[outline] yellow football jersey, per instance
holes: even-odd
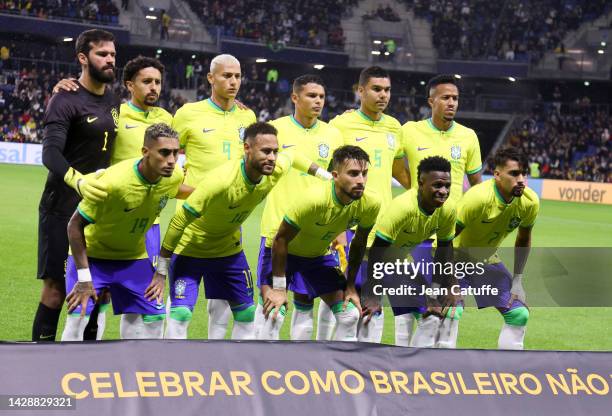
[[[108,168],[104,174],[99,180],[107,186],[108,196],[106,200],[100,203],[94,203],[84,198],[78,205],[78,211],[90,224],[85,229],[85,234],[88,257],[101,259],[124,260],[148,258],[145,243],[145,234],[170,198],[175,198],[183,181],[183,171],[177,167],[170,178],[162,177],[155,183],[150,183],[141,174],[138,169],[138,164],[141,159],[129,159]]]
[[[413,188],[396,197],[385,211],[381,212],[375,227],[376,236],[388,242],[397,247],[404,247],[411,248],[419,244],[432,235],[436,235],[439,241],[449,241],[453,239],[455,234],[456,212],[454,203],[448,199],[440,208],[435,209],[433,213],[429,215],[422,210],[418,204],[417,195],[418,190]]]
[[[142,157],[142,149],[144,142],[145,131],[151,124],[164,123],[170,126],[172,123],[172,115],[160,107],[152,107],[149,111],[145,112],[129,102],[121,104],[120,108],[118,132],[112,149],[111,164],[112,165],[127,159]]]
[[[438,130],[430,119],[414,122],[407,122],[402,128],[404,144],[404,152],[408,160],[411,179],[411,188],[418,188],[417,168],[421,160],[431,156],[442,156],[451,162],[451,178],[452,184],[449,199],[456,203],[463,193],[463,183],[465,175],[479,172],[482,167],[480,148],[477,136],[474,131],[454,121],[448,131]]]
[[[302,191],[301,198],[293,203],[287,210],[283,220],[299,230],[298,234],[289,244],[289,254],[312,258],[326,254],[333,239],[345,230],[356,226],[362,228],[368,229],[374,226],[381,205],[379,196],[372,190],[367,189],[361,198],[345,205],[336,197],[334,181],[327,183],[323,182],[312,186]]]
[[[239,160],[243,155],[244,132],[247,126],[257,121],[253,110],[241,110],[235,104],[230,111],[224,111],[209,98],[195,103],[187,103],[176,112],[173,122],[173,128],[178,131],[181,145],[185,150],[187,172],[185,180],[186,185],[194,186],[201,181],[203,174],[230,160]]]
[[[302,155],[314,162],[324,169],[328,167],[335,149],[342,146],[342,137],[337,129],[319,120],[309,129],[302,127],[293,116],[286,116],[270,122],[278,129],[279,151],[284,152],[289,151],[295,154]],[[270,247],[281,223],[286,209],[293,201],[301,199],[303,190],[321,181],[320,180],[303,172],[294,169],[279,181],[278,185],[268,194],[261,221],[261,236],[266,237],[267,246]]]

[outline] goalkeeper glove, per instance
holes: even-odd
[[[511,295],[515,295],[517,299],[523,303],[526,303],[526,294],[522,284],[522,280],[523,276],[522,274],[515,274],[512,280]]]
[[[71,166],[64,177],[64,181],[78,193],[81,197],[94,202],[103,202],[108,196],[106,185],[98,180],[103,174],[105,170],[104,169],[100,169],[94,173],[84,175],[74,169]]]

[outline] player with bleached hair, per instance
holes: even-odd
[[[244,131],[248,126],[257,121],[254,112],[237,103],[236,98],[241,87],[242,75],[240,63],[233,55],[223,54],[214,57],[211,61],[207,79],[211,87],[211,96],[199,102],[185,104],[176,112],[172,126],[179,132],[180,144],[185,152],[186,162],[185,166],[186,170],[185,183],[192,186],[200,182],[204,174],[230,160],[240,160],[243,156]],[[208,326],[208,339],[224,339],[231,313],[228,302],[218,299],[208,299],[207,309],[209,317]],[[177,204],[179,210],[181,205]]]
[[[497,294],[475,296],[478,307],[495,307],[501,314],[504,320],[497,345],[501,349],[522,349],[529,312],[526,302],[526,296],[522,283],[523,273],[528,257],[531,244],[531,233],[537,217],[540,204],[536,193],[525,185],[528,172],[528,161],[525,155],[515,148],[505,148],[497,151],[493,158],[494,170],[494,178],[477,185],[468,190],[458,204],[455,246],[458,252],[456,257],[460,260],[485,263],[483,275],[469,275],[460,280],[462,287],[484,287],[488,285],[497,289]],[[497,249],[505,238],[517,228],[513,275],[508,271],[497,254]]]

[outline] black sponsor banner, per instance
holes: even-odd
[[[133,415],[287,415],[386,415],[473,414],[495,415],[522,414],[609,415],[612,408],[612,354],[603,352],[575,352],[414,349],[371,344],[328,342],[150,341],[113,341],[97,343],[26,344],[0,343],[0,365],[2,369],[0,385],[0,414]],[[26,396],[47,398],[37,403],[39,407],[51,402],[58,406],[44,412],[13,410],[26,400],[15,400]],[[61,408],[62,397],[66,406]]]

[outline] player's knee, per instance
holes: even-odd
[[[41,294],[41,303],[48,307],[52,309],[60,309],[62,306],[66,295],[65,290],[65,286],[64,282],[59,281],[51,279],[45,279],[43,288]]]
[[[176,321],[183,322],[187,322],[191,320],[192,318],[193,313],[192,313],[191,309],[186,306],[178,306],[176,307],[172,307],[170,310],[170,318]]]
[[[255,318],[255,312],[256,308],[254,304],[248,305],[241,305],[235,308],[232,308],[232,312],[234,319],[234,321],[239,322],[253,322]]]
[[[456,306],[453,312],[453,308],[449,308],[447,312],[446,317],[447,319],[460,320],[462,316],[464,309],[462,306]]]
[[[346,325],[355,325],[358,323],[360,315],[358,310],[352,303],[348,303],[345,309],[343,309],[343,302],[340,302],[332,306],[332,310],[339,324]]]
[[[504,321],[507,325],[518,326],[526,326],[529,318],[529,310],[525,307],[520,307],[508,311],[503,314]]]
[[[154,314],[156,315],[148,314],[143,314],[142,317],[144,323],[147,324],[151,324],[159,322],[164,322],[162,321],[166,318],[164,313],[160,314]]]

